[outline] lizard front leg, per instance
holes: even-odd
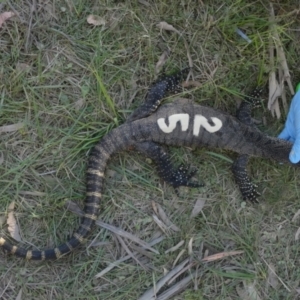
[[[248,162],[249,156],[247,155],[240,155],[234,162],[232,166],[232,170],[233,174],[241,192],[242,196],[244,200],[249,200],[253,202],[258,203],[258,199],[257,199],[260,195],[261,194],[257,192],[256,188],[257,186],[251,182],[247,173],[246,168]]]
[[[128,117],[127,122],[131,122],[138,119],[144,118],[150,115],[155,111],[156,111],[162,100],[168,92],[175,92],[180,87],[179,83],[180,84],[188,74],[191,68],[186,68],[173,75],[165,76],[153,83],[149,90],[144,103],[140,106]]]

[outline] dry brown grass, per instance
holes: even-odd
[[[194,66],[195,79],[201,86],[184,92],[185,96],[197,102],[234,113],[241,94],[249,92],[259,77],[263,82],[267,79],[259,74],[268,71],[268,5],[258,1],[210,1],[210,5],[200,1],[129,1],[49,1],[45,0],[36,2],[17,0],[0,3],[1,11],[15,11],[19,16],[6,22],[0,32],[1,81],[0,86],[0,127],[22,123],[23,127],[11,132],[0,132],[0,206],[2,231],[7,233],[5,222],[8,205],[14,200],[16,204],[15,214],[24,245],[36,248],[52,247],[67,239],[78,225],[80,219],[65,208],[67,199],[82,205],[85,194],[85,168],[89,150],[104,135],[123,121],[133,109],[141,103],[151,82],[155,80],[155,66],[163,50],[170,49],[172,53],[165,66],[167,73],[189,65],[183,39],[177,34],[159,30],[156,25],[164,20],[182,32],[188,44]],[[261,159],[251,159],[250,172],[263,193],[262,203],[256,206],[242,202],[231,174],[228,159],[233,159],[235,155],[221,150],[216,157],[206,150],[172,149],[174,160],[199,168],[199,178],[206,186],[200,190],[181,188],[179,199],[171,189],[160,182],[150,162],[134,153],[122,153],[115,156],[109,166],[100,216],[101,221],[122,229],[147,242],[162,234],[166,238],[153,247],[161,254],[148,253],[123,262],[100,278],[94,277],[113,262],[137,250],[131,241],[102,228],[96,227],[86,244],[72,254],[53,262],[29,262],[0,253],[0,299],[15,299],[21,294],[21,299],[137,299],[173,267],[174,262],[183,249],[178,264],[190,256],[198,262],[206,248],[209,254],[241,249],[243,254],[204,264],[198,263],[198,277],[176,299],[241,299],[240,293],[253,289],[264,299],[296,299],[299,286],[299,242],[294,240],[300,219],[291,220],[299,208],[298,184],[299,172],[292,168]],[[278,25],[294,83],[298,80],[299,40],[298,6],[291,1],[287,4],[275,5]],[[180,231],[164,230],[154,222],[152,200],[160,204],[170,220]],[[255,113],[257,118],[267,116],[268,128],[261,126],[262,130],[276,136],[283,123],[270,118],[267,111],[261,110]],[[90,13],[105,19],[106,26],[93,27],[85,20]],[[198,199],[206,201],[203,210],[196,218],[189,217]],[[253,41],[250,45],[233,32],[236,27],[242,28]],[[166,251],[181,241],[185,242],[180,248],[166,255]],[[188,250],[191,237],[193,241],[192,255]],[[269,266],[274,266],[275,277],[270,275]],[[189,270],[177,280],[188,275]]]

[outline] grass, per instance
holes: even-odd
[[[14,212],[24,245],[37,248],[52,247],[68,239],[79,222],[79,218],[64,207],[67,199],[82,205],[85,197],[85,170],[90,148],[112,129],[123,123],[130,112],[142,102],[149,86],[156,79],[155,66],[164,49],[171,49],[171,54],[165,66],[167,74],[185,67],[189,64],[183,40],[176,34],[159,30],[155,24],[165,20],[185,35],[194,64],[194,79],[202,83],[201,87],[187,90],[182,94],[198,103],[208,105],[234,114],[239,100],[259,82],[267,82],[269,29],[268,4],[261,1],[211,1],[207,3],[186,0],[176,3],[172,1],[106,1],[88,2],[80,0],[50,1],[35,6],[33,13],[29,1],[16,0],[1,3],[1,12],[15,10],[19,16],[6,22],[1,30],[0,41],[0,126],[22,123],[21,129],[10,132],[0,132],[0,207],[2,231],[8,235],[5,221],[9,204],[14,200],[17,204]],[[100,219],[148,241],[161,231],[153,219],[152,200],[160,204],[170,219],[181,231],[169,234],[155,247],[161,254],[139,258],[144,268],[132,260],[127,260],[98,279],[94,276],[111,263],[127,255],[116,235],[100,227],[94,229],[86,244],[71,254],[55,262],[29,262],[0,253],[0,299],[15,299],[18,294],[27,299],[137,299],[163,276],[165,270],[170,270],[180,251],[185,250],[179,262],[188,257],[188,243],[193,237],[193,257],[199,259],[202,255],[202,247],[212,253],[241,249],[244,254],[197,266],[199,278],[174,299],[240,299],[238,290],[247,291],[252,284],[262,299],[296,299],[299,286],[299,245],[295,240],[299,219],[291,220],[299,208],[298,170],[256,157],[250,161],[249,170],[262,195],[260,205],[243,203],[230,171],[230,162],[236,155],[222,150],[208,149],[191,150],[174,148],[170,150],[175,161],[199,168],[198,177],[206,186],[199,190],[182,188],[178,198],[173,190],[159,180],[150,161],[135,153],[121,153],[114,156],[108,167]],[[284,45],[294,84],[298,81],[299,36],[297,2],[290,1],[275,7],[279,31]],[[272,119],[268,111],[264,108],[255,112],[256,118],[266,117],[268,125],[259,127],[273,136],[279,133],[284,121]],[[93,27],[85,21],[89,14],[101,16],[107,21],[105,27]],[[206,201],[204,208],[196,218],[189,217],[196,202],[199,198]],[[241,28],[253,41],[250,45],[235,33],[235,27]],[[268,285],[269,265],[274,267],[276,284]],[[166,250],[184,240],[184,245],[176,251],[166,254]]]

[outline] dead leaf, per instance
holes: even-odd
[[[152,206],[155,212],[161,219],[168,228],[171,229],[176,232],[180,231],[180,229],[174,224],[173,224],[167,216],[163,209],[159,204],[152,201]]]
[[[192,249],[193,243],[193,237],[192,237],[189,242],[188,245],[188,254],[191,256],[193,253],[193,249],[192,251],[193,247]]]
[[[23,128],[26,125],[23,123],[18,123],[10,125],[5,125],[0,127],[0,133],[7,132],[13,132]]]
[[[12,238],[16,239],[15,240],[20,242],[21,240],[20,234],[19,233],[19,229],[16,220],[14,216],[14,212],[13,212],[15,204],[14,200],[13,202],[11,202],[8,208],[8,216],[7,218],[8,230]]]
[[[22,300],[22,289],[20,289],[18,294],[15,300]]]
[[[189,63],[189,67],[192,68],[193,68],[193,62],[192,58],[190,54],[189,47],[187,42],[181,33],[177,29],[173,27],[173,25],[166,23],[168,22],[163,21],[159,23],[156,26],[162,30],[172,31],[180,35],[181,38],[183,39],[184,43],[187,53],[187,55]]]
[[[284,108],[285,113],[289,112],[288,111],[288,106],[286,96],[286,92],[284,88],[283,89],[284,84],[284,80],[285,80],[284,76],[283,71],[282,69],[279,69],[279,82],[282,82],[282,92],[281,96],[282,104]],[[293,92],[292,94],[294,94]]]
[[[37,191],[21,191],[23,190],[19,191],[20,196],[21,195],[25,195],[36,196],[42,197],[46,196],[46,193]]]
[[[42,6],[45,13],[43,14],[44,20],[45,21],[50,22],[53,17],[56,21],[57,20],[59,19],[55,13],[55,3],[54,5],[52,1],[42,1],[41,6]]]
[[[157,295],[162,287],[166,284],[169,283],[170,285],[170,280],[174,278],[176,278],[177,274],[181,274],[182,270],[186,267],[187,264],[189,264],[189,259],[186,259],[178,265],[161,278],[155,283],[153,287],[152,287],[148,290],[140,297],[139,296],[138,300],[143,300],[158,299],[157,296]]]
[[[180,32],[171,25],[164,21],[161,22],[156,25],[162,30],[172,31],[178,33],[180,35],[181,35]]]
[[[158,209],[157,205],[155,201],[151,201],[152,207],[155,213],[158,215]]]
[[[282,71],[283,71],[284,79],[288,84],[291,94],[294,95],[294,89],[290,79],[291,75],[290,77],[289,69],[287,63],[287,62],[283,48],[281,42],[279,38],[278,32],[276,30],[275,35],[276,33],[276,38],[275,43],[277,54],[280,60]]]
[[[207,256],[202,259],[202,261],[206,261],[209,262],[222,259],[227,257],[230,256],[236,255],[244,253],[244,251],[228,251],[230,252],[225,252],[217,253],[213,255]]]
[[[295,235],[295,241],[298,241],[299,240],[300,232],[300,227],[299,227],[296,232]]]
[[[185,88],[194,87],[201,87],[202,85],[200,82],[191,80],[192,81],[185,81],[180,85],[183,85],[181,86]]]
[[[169,50],[165,50],[161,56],[160,57],[157,63],[156,62],[156,66],[155,68],[156,74],[158,74],[163,66],[166,62],[169,56],[170,52]]]
[[[269,98],[268,107],[274,117],[274,113],[278,119],[281,115],[279,106],[278,99],[280,96],[282,98],[284,109],[286,110],[286,97],[284,87],[284,81],[288,84],[291,94],[294,95],[294,90],[293,86],[291,82],[289,70],[283,47],[280,39],[276,25],[274,11],[272,3],[270,3],[270,31],[272,32],[272,36],[270,36],[269,48],[270,62],[270,67],[271,71],[269,77]],[[275,48],[278,62],[279,60],[278,75],[278,80],[277,82],[275,70],[274,56]]]
[[[139,3],[144,5],[148,7],[152,6],[151,5],[150,3],[144,0],[138,0]]]
[[[182,249],[177,256],[173,263],[173,269],[177,264],[177,263],[185,252],[187,250],[183,249]]]
[[[267,283],[275,289],[278,285],[279,282],[275,272],[275,266],[273,264],[269,264],[268,267],[268,276]]]
[[[244,288],[237,286],[236,290],[240,298],[240,299],[247,300],[261,300],[255,287],[255,283],[249,283],[243,282]]]
[[[280,117],[280,111],[278,102],[278,98],[282,95],[283,83],[280,86],[276,78],[276,74],[274,70],[275,69],[274,56],[274,51],[275,51],[272,38],[270,37],[269,43],[270,42],[269,48],[269,52],[270,66],[271,71],[269,75],[269,93],[268,108],[271,112],[274,117],[274,113],[279,119]]]
[[[122,247],[133,260],[145,270],[146,270],[146,267],[139,261],[141,260],[138,260],[136,256],[129,248],[126,244],[125,242],[120,236],[116,235],[116,237],[120,243]]]
[[[241,300],[242,299],[249,300],[249,298],[247,298],[247,291],[244,291],[246,290],[242,287],[238,285],[236,287],[236,291],[237,293]]]
[[[16,15],[14,14],[16,13],[10,12],[4,12],[0,14],[0,27],[2,27],[3,23],[7,20]]]
[[[269,76],[269,95],[268,108],[271,112],[274,117],[274,113],[276,114],[277,118],[280,118],[281,113],[280,112],[278,101],[278,99],[282,94],[282,92],[283,86],[278,84],[278,81],[277,83],[275,72],[271,72]]]
[[[280,85],[279,84],[276,78],[276,75],[274,71],[270,73],[269,78],[269,97],[268,108],[270,109],[271,107],[274,103],[277,98],[281,96],[282,90],[282,86]]]
[[[97,26],[102,26],[100,25],[104,26],[106,23],[106,21],[102,17],[94,15],[89,15],[87,18],[87,22],[92,25]]]
[[[157,254],[159,254],[159,251],[158,251],[153,248],[149,246],[149,243],[147,243],[142,240],[136,236],[126,231],[111,225],[103,222],[99,220],[95,221],[96,225],[106,229],[124,238],[128,239],[137,244]]]
[[[76,111],[78,111],[83,107],[85,103],[85,99],[83,98],[78,99],[74,104],[74,107]]]
[[[141,247],[139,247],[135,245],[132,243],[131,242],[130,247],[139,254],[143,255],[151,259],[152,260],[153,260],[155,256],[154,255],[154,254],[146,250],[145,250]]]
[[[67,200],[65,203],[65,205],[66,209],[77,215],[82,216],[84,215],[84,211],[80,208],[78,204],[70,200]]]
[[[99,278],[103,276],[108,272],[119,265],[121,263],[131,258],[131,257],[132,256],[128,255],[124,257],[123,257],[116,261],[113,261],[112,263],[99,273],[95,275],[95,278]],[[156,239],[150,242],[149,243],[150,246],[153,246],[161,242],[164,238],[162,235],[160,238],[156,238]],[[136,255],[139,253],[135,252],[134,251],[134,255]]]
[[[292,222],[295,222],[298,217],[299,217],[300,213],[300,209],[298,209],[298,210],[295,214],[292,219]]]
[[[1,228],[6,220],[5,216],[1,216],[0,214],[0,226]]]
[[[170,252],[173,252],[180,248],[184,243],[184,240],[181,240],[178,244],[172,247],[165,251],[165,255],[166,254]]]
[[[155,215],[152,215],[152,217],[154,221],[159,227],[166,235],[169,235],[169,230],[167,226]]]
[[[25,63],[17,63],[16,66],[16,70],[19,72],[29,72],[31,68],[31,66]]]
[[[198,199],[195,204],[191,214],[191,218],[193,218],[197,216],[202,210],[205,204],[205,200],[202,199]]]

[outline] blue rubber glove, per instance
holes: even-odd
[[[293,143],[293,146],[289,156],[290,161],[293,163],[298,163],[300,160],[300,83],[299,83],[296,88],[296,93],[293,98],[291,104],[290,108],[285,125],[285,127],[278,137],[285,140],[289,141]]]

